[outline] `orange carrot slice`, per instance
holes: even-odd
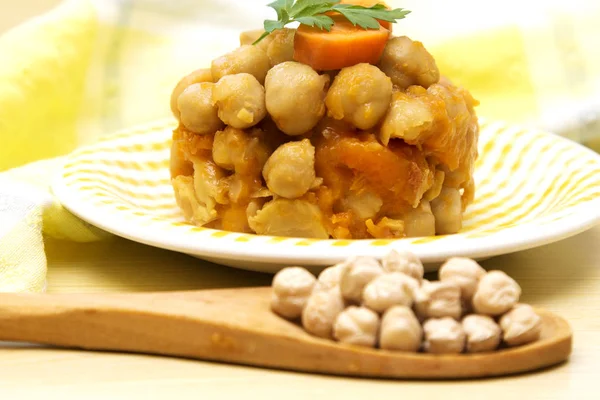
[[[329,32],[301,24],[295,35],[294,46],[294,60],[306,64],[318,71],[336,70],[361,63],[378,64],[390,35],[390,30],[382,27],[378,30],[362,28],[354,25],[343,17],[334,16],[334,24]]]

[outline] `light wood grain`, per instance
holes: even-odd
[[[472,378],[508,375],[553,366],[568,359],[572,347],[572,332],[567,322],[561,317],[544,310],[537,311],[542,320],[541,339],[528,345],[479,354],[439,355],[384,350],[345,345],[308,335],[299,325],[275,315],[270,309],[271,287],[194,291],[130,294],[42,295],[20,294],[0,294],[0,340],[31,342],[91,350],[107,350],[157,354],[297,371],[359,377],[436,379],[445,378]]]
[[[330,399],[334,393],[344,399],[386,397],[462,399],[499,399],[516,398],[539,399],[596,399],[600,353],[600,226],[580,235],[548,246],[495,258],[482,262],[486,269],[502,269],[517,279],[524,289],[523,301],[542,307],[565,317],[573,329],[573,352],[569,362],[545,371],[504,378],[463,381],[432,382],[355,379],[276,371],[190,360],[128,354],[87,352],[34,347],[8,346],[0,347],[0,394],[37,397],[51,392],[62,399],[90,399],[176,398],[226,398],[265,399],[283,396],[287,399]],[[244,272],[203,262],[197,259],[117,239],[106,243],[81,245],[49,241],[49,291],[54,293],[177,290],[201,288],[231,287],[243,283],[254,286],[268,284],[271,276]]]

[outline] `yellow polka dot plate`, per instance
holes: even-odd
[[[316,268],[332,264],[353,255],[382,256],[394,248],[407,246],[431,266],[451,256],[483,258],[530,248],[566,238],[588,229],[600,221],[600,155],[578,144],[552,134],[482,121],[479,158],[476,168],[476,199],[466,212],[463,229],[454,235],[393,240],[311,240],[242,234],[196,227],[186,223],[175,202],[169,175],[170,138],[173,127],[172,121],[164,121],[110,135],[96,144],[77,150],[68,157],[59,177],[53,185],[54,192],[67,209],[89,223],[117,235],[142,243],[188,254],[225,265],[274,273],[284,265],[302,265]]]

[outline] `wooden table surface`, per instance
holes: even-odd
[[[227,398],[260,399],[283,398],[288,399],[349,398],[464,399],[599,399],[598,382],[600,378],[600,226],[577,236],[545,247],[490,259],[482,264],[489,269],[502,269],[517,279],[524,289],[523,301],[547,308],[566,317],[574,329],[574,351],[569,363],[544,371],[507,378],[471,381],[422,382],[350,379],[294,373],[152,356],[86,352],[7,344],[0,345],[0,399],[46,398],[75,399]],[[49,267],[48,292],[160,291],[242,286],[270,284],[271,276],[241,271],[208,263],[187,256],[152,248],[117,238],[108,242],[82,245],[53,241],[47,243]],[[58,0],[28,0],[19,2],[4,2],[0,14],[0,32],[9,27],[56,4]]]
[[[598,399],[597,388],[600,372],[600,230],[600,226],[579,235],[551,245],[487,260],[483,264],[486,269],[502,269],[514,277],[523,287],[523,301],[544,307],[565,316],[574,329],[574,351],[570,362],[545,371],[507,378],[470,381],[422,382],[351,379],[295,373],[151,356],[85,352],[9,345],[0,346],[0,394],[11,393],[14,399],[51,393],[58,398],[112,398],[236,398],[267,399],[282,395],[287,399],[305,399],[328,398],[335,394],[343,398],[383,398],[394,396],[411,399],[440,397],[445,398],[480,399],[483,394],[488,399],[526,398],[531,399]],[[47,243],[49,266],[49,292],[155,291],[255,285],[269,285],[271,276],[242,271],[203,262],[191,257],[145,246],[117,238],[108,242],[82,245],[51,241]]]

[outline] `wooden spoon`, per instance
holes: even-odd
[[[291,370],[352,376],[390,378],[468,378],[505,375],[538,369],[560,363],[570,356],[572,344],[572,333],[568,324],[564,319],[547,311],[537,310],[544,321],[541,340],[530,345],[484,354],[437,355],[396,352],[345,345],[311,336],[298,325],[283,319],[271,312],[269,307],[271,288],[250,288],[164,293],[94,295],[56,295],[0,294],[0,340],[20,341],[94,350],[107,350],[157,354]]]

